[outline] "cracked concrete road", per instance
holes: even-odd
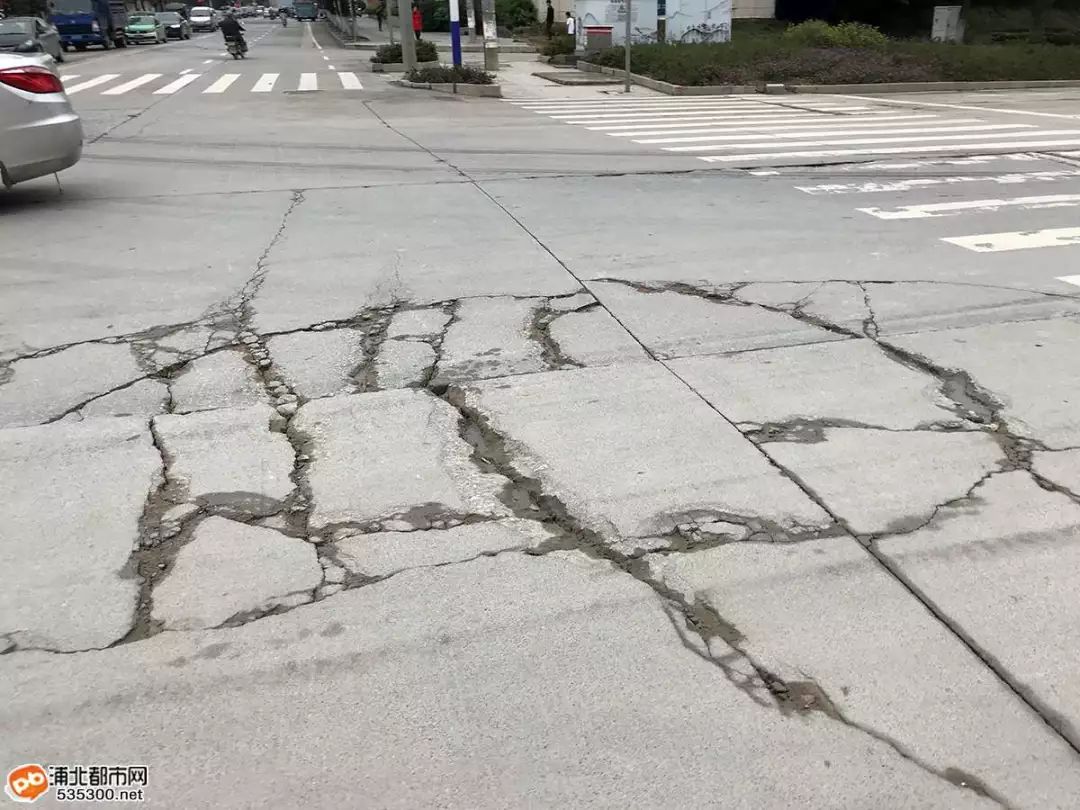
[[[228,807],[502,807],[1075,808],[1080,791],[1080,688],[1075,684],[1080,546],[1080,295],[1059,277],[1074,275],[1080,246],[979,255],[942,242],[955,220],[854,221],[852,197],[932,187],[953,163],[912,160],[750,172],[700,169],[645,150],[611,152],[612,140],[493,102],[427,99],[364,73],[364,93],[264,94],[225,108],[209,95],[77,97],[91,137],[86,159],[54,185],[33,182],[0,196],[0,757],[7,765],[146,764],[150,806],[174,808]],[[359,70],[363,59],[292,25],[264,54],[304,70]],[[991,156],[965,167],[964,190],[1009,171],[1059,166],[1067,155]],[[100,55],[100,63],[180,71],[200,43]],[[1032,228],[1035,211],[972,212],[968,226],[988,233]],[[45,232],[62,216],[63,239],[27,246],[23,234]]]

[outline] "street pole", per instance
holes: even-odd
[[[408,0],[397,0],[397,6],[399,19],[403,61],[406,73],[417,67],[416,52],[414,37],[411,28],[411,9]]]
[[[462,61],[459,0],[448,0],[449,4],[449,13],[452,54],[452,61],[455,66],[460,66]]]
[[[624,92],[628,94],[631,92],[631,49],[632,37],[631,6],[632,0],[625,0],[625,11],[626,15],[625,26],[625,40],[624,44],[625,62],[624,66],[625,72],[625,83]]]

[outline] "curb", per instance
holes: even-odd
[[[402,63],[382,63],[372,62],[370,64],[372,73],[402,73],[406,72],[406,66]],[[440,63],[437,61],[432,61],[428,62],[417,62],[417,68],[438,67]]]
[[[497,84],[489,85],[477,85],[458,83],[434,83],[412,82],[405,79],[401,79],[390,82],[396,85],[412,89],[419,89],[451,94],[477,97],[502,98],[501,86]]]
[[[643,75],[630,73],[631,82],[669,95],[682,96],[699,96],[749,94],[762,92],[762,87],[755,85],[684,86],[661,81]],[[577,64],[577,69],[589,72],[595,72],[625,78],[625,71],[618,69],[597,65],[579,60]]]

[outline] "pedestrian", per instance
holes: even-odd
[[[572,36],[576,35],[576,21],[569,10],[565,14],[566,19],[565,23],[566,27],[566,34]]]
[[[548,39],[552,37],[555,13],[551,0],[547,0],[546,5],[545,32]]]
[[[385,0],[382,1],[376,8],[374,16],[376,17],[379,32],[382,31],[386,12]]]
[[[418,5],[414,3],[412,9],[412,27],[417,41],[421,40],[422,30],[422,15]]]

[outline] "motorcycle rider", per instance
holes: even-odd
[[[221,22],[219,27],[222,32],[226,44],[232,39],[236,39],[240,42],[241,52],[247,52],[247,46],[243,34],[245,30],[244,26],[235,18],[231,10],[226,13],[225,17]]]
[[[283,13],[280,13],[279,15],[281,19],[281,23],[283,27],[287,27],[287,14]]]

